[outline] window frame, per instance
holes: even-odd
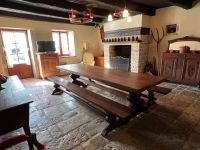
[[[59,37],[59,52],[60,52],[59,56],[70,56],[70,49],[69,44],[68,31],[52,31],[52,39],[53,37],[53,33],[58,33]],[[63,46],[62,45],[61,34],[64,33],[67,35],[67,44],[68,50],[68,54],[63,54]]]
[[[19,28],[0,28],[0,34],[1,38],[2,46],[5,47],[5,44],[3,38],[3,32],[7,32],[20,33],[21,32],[25,34],[26,41],[26,45],[28,50],[28,56],[29,54],[28,58],[29,56],[30,65],[32,65],[32,62],[30,54],[30,47],[28,35],[28,30]],[[8,68],[8,63],[6,59],[6,64]],[[20,53],[15,54],[18,56],[16,57],[20,57],[17,55]],[[19,64],[21,64],[20,62]],[[19,63],[19,60],[18,61]]]

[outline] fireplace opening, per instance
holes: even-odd
[[[110,46],[110,68],[122,70],[130,71],[130,65],[131,49],[131,45],[112,45],[114,46]]]

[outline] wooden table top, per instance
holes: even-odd
[[[2,87],[6,89],[4,89],[0,91],[0,111],[2,111],[13,107],[17,107],[17,106],[29,103],[33,102],[30,99],[29,93],[26,90],[21,82],[17,76],[10,76],[7,81],[6,83],[2,84]]]
[[[96,80],[113,87],[118,88],[122,90],[130,92],[134,92],[138,93],[143,91],[147,89],[152,86],[156,85],[162,82],[167,79],[164,77],[158,76],[154,76],[142,73],[136,73],[125,71],[112,69],[108,69],[96,66],[92,66],[81,64],[69,64],[71,65],[66,65],[58,66],[57,68],[61,70],[65,71],[78,75],[83,76]]]

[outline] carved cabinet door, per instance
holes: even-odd
[[[186,55],[184,63],[184,65],[183,78],[182,78],[184,83],[198,85],[199,81],[199,77],[200,57],[197,56],[199,55],[191,54],[193,53]]]
[[[175,55],[168,53],[163,53],[162,66],[161,75],[167,77],[168,80],[175,81],[176,77],[176,66],[178,59],[178,57],[174,54]]]

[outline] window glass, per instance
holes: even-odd
[[[65,32],[61,31],[53,31],[52,33],[52,37],[55,42],[56,50],[57,53],[61,55],[64,55],[75,56],[74,38],[74,36],[73,31],[69,31]]]
[[[67,33],[62,33],[60,34],[61,36],[61,40],[62,50],[62,54],[67,55],[65,54],[69,54],[69,50],[68,43]]]
[[[59,41],[60,37],[59,39],[59,33],[57,32],[53,32],[52,34],[53,40],[55,43],[56,51],[59,55],[60,53],[60,46],[61,48],[60,43],[60,39]]]

